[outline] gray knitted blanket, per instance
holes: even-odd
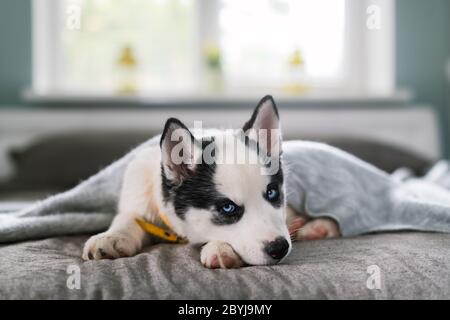
[[[405,176],[398,173],[390,175],[359,159],[343,151],[324,144],[302,141],[289,141],[283,143],[283,157],[287,194],[287,202],[298,211],[314,217],[325,216],[333,218],[339,223],[343,236],[355,235],[378,231],[411,230],[450,232],[450,172],[446,163],[441,162],[424,177],[419,179]],[[155,136],[120,159],[71,190],[52,196],[18,212],[0,213],[0,243],[11,242],[56,236],[98,232],[107,228],[115,214],[124,171],[138,149],[159,143],[159,136]]]

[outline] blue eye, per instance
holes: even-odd
[[[234,213],[235,209],[236,211],[236,206],[232,203],[228,203],[224,205],[221,208],[222,213],[226,214],[230,214]]]
[[[279,196],[279,193],[277,189],[272,188],[272,189],[267,190],[267,199],[270,201],[274,201],[278,200]]]

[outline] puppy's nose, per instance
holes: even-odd
[[[267,254],[271,257],[276,260],[281,260],[288,252],[289,248],[289,244],[287,240],[283,237],[278,237],[278,238],[271,242],[270,242],[266,245],[264,249]]]

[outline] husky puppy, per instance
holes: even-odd
[[[117,214],[108,230],[90,238],[85,245],[83,255],[84,260],[125,257],[137,254],[147,241],[148,235],[136,222],[137,217],[156,224],[166,220],[172,231],[195,245],[201,245],[201,263],[208,268],[228,268],[239,267],[245,264],[266,265],[277,263],[290,253],[291,247],[291,233],[300,238],[309,239],[330,237],[340,235],[335,223],[328,219],[316,219],[307,223],[303,218],[294,219],[294,211],[286,207],[282,162],[280,119],[272,96],[266,96],[259,103],[250,119],[244,125],[242,130],[208,131],[200,133],[190,130],[179,120],[172,118],[167,120],[158,146],[150,146],[139,151],[128,165],[124,176]],[[290,228],[286,227],[287,215],[289,215]]]

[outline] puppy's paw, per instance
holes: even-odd
[[[108,231],[91,237],[85,244],[82,257],[85,260],[115,259],[122,257],[129,257],[135,255],[141,248],[142,244],[131,236],[123,233],[108,232]]]
[[[287,226],[288,226],[288,230],[291,237],[291,239],[295,240],[298,229],[299,230],[307,223],[306,219],[305,219],[301,217],[296,217],[292,219],[290,219],[290,220]]]
[[[203,246],[201,250],[201,262],[205,267],[210,268],[227,268],[225,269],[234,268],[238,268],[244,265],[243,261],[241,259],[233,249],[230,245],[224,242],[216,241],[212,241]]]
[[[325,218],[319,218],[308,222],[296,232],[296,240],[317,240],[321,239],[339,237],[340,233],[339,228],[336,222],[331,219]]]

